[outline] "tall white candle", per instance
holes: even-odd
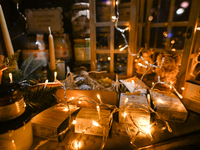
[[[0,25],[1,27],[4,40],[7,51],[8,56],[12,55],[13,53],[14,55],[14,52],[10,37],[7,27],[3,12],[1,5],[0,6]]]
[[[49,47],[50,61],[50,70],[56,70],[55,57],[55,53],[54,46],[53,35],[52,37],[50,26],[49,28],[49,33],[50,31],[49,38]]]

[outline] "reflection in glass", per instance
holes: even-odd
[[[97,63],[96,70],[99,71],[107,71],[109,74],[110,70],[110,55],[108,54],[97,54],[96,61],[97,59]]]
[[[120,75],[126,75],[127,69],[127,54],[115,54],[114,57],[114,72]]]

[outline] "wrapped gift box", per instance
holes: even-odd
[[[44,138],[50,139],[54,141],[59,141],[60,143],[65,136],[67,132],[58,136],[58,134],[66,129],[67,129],[69,121],[69,112],[67,107],[60,104],[57,104],[43,111],[34,117],[32,118],[31,123],[32,121],[33,135],[35,135]],[[70,114],[71,114],[78,110],[79,108],[75,106],[71,105],[69,105],[70,110]]]
[[[145,125],[150,125],[150,113],[149,111],[145,111],[141,109],[142,107],[140,106],[143,106],[147,108],[149,104],[148,105],[147,99],[145,94],[135,95],[126,95],[125,93],[121,93],[120,97],[120,101],[119,108],[122,108],[124,106],[125,100],[127,97],[128,99],[128,103],[127,101],[126,106],[132,103],[135,103],[139,105],[132,105],[128,110],[127,108],[126,113],[131,115],[132,118],[137,125],[142,125],[147,126]],[[124,123],[124,113],[125,112],[121,111],[119,113],[119,123]],[[128,116],[127,123],[131,123],[132,122]]]
[[[200,113],[200,84],[192,81],[187,80],[189,81],[186,81],[185,86],[185,90],[184,90],[182,95],[183,97],[182,101],[186,107],[187,108],[190,110],[194,111],[195,112]]]
[[[103,136],[103,131],[102,127],[98,126],[95,126],[91,124],[93,124],[93,121],[98,122],[99,118],[98,113],[96,109],[86,108],[82,108],[79,112],[76,117],[75,132],[78,133],[82,133],[84,129],[88,128],[88,127],[92,125],[92,126],[92,127],[85,131],[85,134],[89,134],[94,135]],[[110,113],[110,110],[105,110],[101,109],[100,112],[100,117],[101,119],[99,123],[101,125],[109,125],[110,121],[109,117]]]
[[[184,105],[183,104],[176,95],[170,92],[162,92],[152,91],[151,94],[151,96],[153,100],[155,107],[157,113],[164,119],[168,121],[171,121],[183,123],[186,121],[188,114],[188,113]]]

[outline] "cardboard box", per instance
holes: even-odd
[[[186,121],[188,114],[188,113],[185,107],[179,98],[174,94],[170,92],[162,92],[152,91],[151,93],[151,97],[155,106],[156,112],[164,119],[168,121],[171,121],[183,123]]]
[[[63,105],[57,104],[43,111],[34,117],[32,118],[31,123],[32,121],[33,135],[35,135],[44,138],[50,139],[54,141],[59,141],[60,143],[65,136],[67,132],[64,132],[66,133],[59,136],[58,137],[58,133],[62,132],[64,130],[68,127],[69,119],[69,111],[66,110],[68,110],[67,107],[63,107]],[[71,114],[78,110],[79,108],[75,107],[77,106],[70,105],[70,112]]]
[[[200,84],[190,81],[186,81],[185,86],[185,90],[184,90],[182,95],[183,97],[182,101],[186,107],[187,108],[190,110],[194,111],[195,112],[200,113]]]
[[[96,101],[99,102],[98,97],[97,99],[97,94],[99,94],[103,103],[114,105],[117,105],[118,103],[118,96],[117,92],[113,91],[102,91],[86,90],[66,90],[66,95],[68,100],[69,99],[73,97],[75,98],[73,99],[76,99],[80,97],[82,97],[84,99],[89,100],[89,98],[91,98]],[[87,102],[81,101],[81,104],[78,103],[78,101],[75,103],[73,103],[81,107],[84,107],[95,108],[96,106],[92,104]],[[58,89],[56,92],[56,96],[62,100],[63,102],[64,100],[64,89]]]
[[[84,129],[85,129],[92,125],[94,120],[96,123],[99,119],[99,117],[96,109],[84,108],[82,108],[79,112],[76,117],[75,132],[76,133],[82,133]],[[110,120],[109,121],[110,110],[106,110],[100,109],[100,117],[104,119],[101,119],[100,124],[106,125],[107,123],[109,126]],[[85,134],[89,134],[94,135],[103,136],[103,131],[102,127],[95,126],[93,125],[92,127],[85,131]]]
[[[131,77],[133,78],[129,78],[125,80],[120,80],[120,82],[122,82],[132,94],[134,92],[140,91],[140,93],[146,93],[146,92],[148,88],[148,86],[146,84],[136,77]],[[133,85],[132,81],[133,79],[134,83]]]
[[[148,103],[145,94],[135,95],[126,95],[125,93],[121,93],[120,97],[120,101],[119,108],[122,108],[124,105],[126,97],[127,98],[129,99],[127,103],[126,102],[126,106],[132,103],[135,103],[140,104],[138,105],[134,105],[129,109],[125,112],[129,114],[130,114],[134,121],[137,125],[150,125],[150,112],[146,112],[146,111],[140,109],[141,107],[139,105],[143,105],[148,107]],[[119,123],[124,123],[124,112],[119,111]],[[132,123],[132,122],[128,116],[127,123]]]

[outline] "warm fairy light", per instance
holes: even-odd
[[[73,100],[74,98],[75,97],[71,97],[70,99],[69,97],[69,100]]]
[[[10,83],[12,83],[13,82],[12,73],[9,73]]]
[[[125,31],[128,31],[129,29],[129,27],[127,27],[126,26]]]
[[[139,66],[143,66],[143,64],[139,63],[138,64]]]
[[[159,98],[157,100],[158,103],[164,104],[164,101]]]
[[[97,94],[97,97],[100,102],[101,104],[102,102],[101,98],[99,94]]]
[[[120,2],[116,1],[116,5],[120,4],[118,3]]]
[[[76,124],[77,122],[78,121],[74,120],[73,119],[72,124]]]
[[[169,85],[171,91],[172,88],[172,84]]]
[[[131,80],[132,84],[135,85],[135,81],[133,80]]]
[[[175,42],[175,40],[171,40],[171,44],[174,44]]]
[[[73,147],[76,149],[80,149],[82,145],[81,142],[76,141],[74,142],[73,143]]]
[[[152,82],[152,86],[156,83]]]
[[[125,118],[127,115],[127,113],[125,112],[121,115]]]
[[[181,90],[185,90],[185,88],[183,87],[181,87]]]
[[[176,49],[174,48],[172,48],[171,51],[176,51]]]
[[[96,107],[98,114],[99,120],[100,118],[100,108],[98,104]]]
[[[128,97],[125,99],[124,105],[125,107],[128,101],[129,101]]]
[[[54,75],[54,83],[56,81],[57,77],[57,72],[55,70]]]
[[[126,45],[118,50],[122,51],[129,46],[127,45]]]
[[[108,61],[109,60],[112,58],[108,57]]]
[[[81,104],[81,101],[78,101],[79,104]]]
[[[92,123],[94,126],[100,126],[98,122],[97,124],[97,122],[93,120]]]
[[[116,16],[113,16],[111,17],[113,22],[116,20]]]
[[[66,107],[62,110],[64,111],[68,111],[70,110]]]

